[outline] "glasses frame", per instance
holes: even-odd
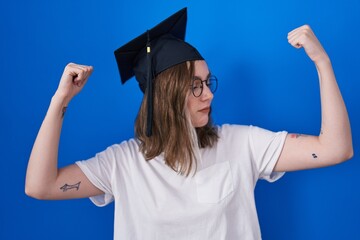
[[[214,75],[210,75],[208,79],[204,80],[198,78],[194,78],[192,81],[192,84],[190,85],[193,96],[197,98],[201,96],[203,92],[204,86],[204,81],[206,85],[212,93],[215,93],[218,87],[218,81],[216,76]],[[198,96],[194,93],[194,81],[200,81],[200,89],[201,87],[200,94]],[[208,82],[212,81],[210,80],[216,80],[211,83],[215,83],[216,85],[214,90],[212,90],[209,86]]]

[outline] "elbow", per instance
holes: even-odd
[[[354,155],[354,151],[352,147],[353,146],[351,146],[347,148],[342,151],[338,151],[340,152],[336,155],[334,156],[338,156],[335,159],[334,165],[342,163],[351,159],[351,157],[352,159]]]
[[[34,190],[30,187],[26,185],[25,188],[25,194],[30,197],[37,199],[41,199],[38,193],[35,192],[37,191],[32,191]]]
[[[353,158],[354,154],[354,151],[352,147],[350,147],[352,148],[348,150],[344,156],[344,161],[351,160],[349,159]]]
[[[29,186],[29,184],[25,184],[25,194],[30,197],[38,200],[47,200],[46,195],[44,191],[34,190],[37,188]]]
[[[354,151],[353,146],[351,141],[348,145],[347,143],[347,149],[346,147],[343,153],[343,161],[346,161],[351,159],[351,157],[352,159],[354,155]]]
[[[351,148],[350,152],[349,150],[348,158],[345,160],[348,160],[352,158],[353,158],[354,154],[354,151],[352,147]]]

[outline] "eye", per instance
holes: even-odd
[[[197,79],[194,79],[192,84],[192,88],[195,90],[196,89],[202,88],[202,84],[201,80]]]

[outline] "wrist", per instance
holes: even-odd
[[[66,97],[59,93],[55,93],[51,100],[50,107],[53,111],[57,112],[57,114],[63,118],[67,109],[69,102],[70,102]]]
[[[59,94],[55,93],[51,100],[47,113],[47,116],[50,116],[58,118],[63,118],[65,114],[69,101],[67,101],[65,97],[64,97]]]
[[[56,91],[51,100],[51,102],[57,104],[57,105],[61,105],[61,107],[67,107],[70,101],[69,97],[65,94],[62,93],[58,91]]]
[[[331,67],[331,63],[330,59],[326,53],[325,55],[315,60],[314,63],[316,64],[317,68],[329,67],[328,66],[330,65]]]

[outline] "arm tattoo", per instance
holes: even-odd
[[[76,189],[78,192],[81,182],[81,181],[77,183],[72,185],[66,184],[59,188],[63,191],[64,192],[65,192],[71,189]]]
[[[296,138],[297,139],[301,137],[307,137],[310,135],[302,134],[290,134],[291,139],[292,138]]]
[[[62,118],[63,118],[67,109],[67,106],[64,106],[62,109]]]
[[[299,134],[291,134],[290,137],[293,138],[297,138],[302,137],[307,135]]]
[[[318,157],[315,153],[312,153],[312,157],[315,159]]]

